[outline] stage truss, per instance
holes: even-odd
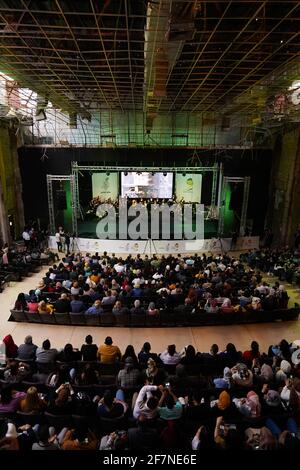
[[[47,175],[47,190],[48,200],[49,222],[49,230],[51,234],[56,234],[55,213],[53,191],[53,181],[70,181],[71,196],[72,218],[72,233],[77,235],[78,231],[77,222],[77,209],[75,197],[76,194],[75,189],[75,180],[74,175]]]
[[[219,236],[222,236],[224,228],[225,205],[226,189],[228,183],[244,183],[243,198],[242,204],[240,224],[239,235],[244,236],[247,220],[247,216],[248,204],[250,188],[251,176],[239,177],[230,177],[222,176],[222,181],[219,200],[219,217],[218,232]]]
[[[173,172],[197,173],[212,172],[213,174],[211,202],[211,207],[219,206],[219,214],[218,233],[220,237],[223,233],[224,225],[225,206],[224,203],[227,184],[231,182],[240,183],[244,183],[244,189],[239,233],[242,237],[246,228],[248,203],[251,179],[249,176],[241,177],[228,177],[223,175],[223,165],[217,163],[212,166],[182,167],[170,167],[146,166],[142,168],[143,171],[156,172]],[[76,162],[72,162],[72,175],[47,175],[47,187],[49,214],[49,232],[55,234],[55,214],[53,192],[53,181],[70,181],[71,195],[72,219],[72,226],[73,234],[78,235],[78,220],[81,216],[81,209],[79,195],[79,189],[78,178],[81,172],[88,171],[109,172],[120,172],[124,171],[133,172],[141,172],[141,167],[135,166],[125,166],[93,165],[88,166],[80,165]]]
[[[76,227],[77,225],[77,219],[79,219],[81,215],[81,210],[79,192],[78,176],[82,171],[117,172],[140,172],[142,167],[138,166],[124,166],[94,165],[88,166],[80,165],[76,162],[71,162],[72,170],[72,175],[74,178],[74,205],[77,216],[76,221]],[[211,203],[212,207],[216,206],[218,193],[218,177],[219,179],[219,185],[221,180],[221,170],[217,162],[213,166],[179,167],[169,167],[147,166],[143,167],[142,171],[147,172],[167,172],[174,173],[178,172],[183,173],[196,173],[213,172]]]

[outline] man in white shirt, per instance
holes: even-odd
[[[158,406],[159,402],[157,398],[153,396],[151,392],[157,390],[163,391],[164,387],[161,385],[158,386],[154,385],[145,385],[139,392],[137,397],[135,403],[133,410],[133,415],[136,420],[143,413],[147,419],[152,419],[156,417],[158,413]]]
[[[114,265],[113,269],[119,274],[119,273],[123,273],[125,271],[125,267],[120,260],[118,263]]]
[[[62,245],[60,232],[58,231],[57,233],[56,231],[55,238],[57,244],[57,248],[58,252],[61,252],[62,250]]]
[[[29,232],[25,229],[22,234],[22,237],[24,241],[26,249],[30,246],[30,236]]]

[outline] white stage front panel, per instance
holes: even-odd
[[[78,237],[75,241],[74,248],[72,245],[72,238],[70,247],[72,251],[95,252],[103,253],[105,250],[109,253],[122,254],[126,253],[130,254],[137,253],[150,255],[155,253],[159,254],[172,253],[189,253],[230,251],[231,245],[231,238],[218,239],[216,238],[201,240],[114,240],[107,240],[83,238]],[[236,244],[235,250],[259,249],[259,237],[239,237]],[[57,249],[57,245],[54,236],[49,236],[49,247]]]

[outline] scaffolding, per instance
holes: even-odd
[[[70,181],[71,196],[72,218],[72,228],[73,234],[77,234],[78,230],[77,225],[77,218],[76,214],[77,206],[77,202],[75,190],[75,180],[74,175],[47,175],[47,190],[48,200],[49,222],[49,230],[50,234],[55,234],[56,232],[55,213],[53,191],[53,181]]]
[[[244,183],[243,199],[242,204],[240,224],[239,233],[240,236],[244,236],[245,231],[246,227],[247,217],[248,204],[250,188],[251,176],[241,177],[226,177],[226,176],[222,178],[222,181],[219,204],[220,204],[219,216],[218,233],[220,237],[223,236],[224,226],[224,220],[226,207],[225,206],[226,190],[228,183]]]

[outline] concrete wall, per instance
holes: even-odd
[[[294,234],[300,227],[300,127],[293,130],[277,136],[274,147],[274,154],[269,193],[269,203],[267,221],[267,227],[271,228],[274,234],[274,245],[278,246],[285,244],[293,243],[293,239]]]
[[[9,242],[8,219],[8,215],[12,216],[14,220],[15,234],[18,237],[23,230],[24,224],[24,213],[22,197],[22,184],[19,167],[17,148],[17,140],[15,135],[4,123],[0,128],[0,183],[1,187],[0,196],[0,202],[1,206],[0,214],[1,234],[2,242]]]

